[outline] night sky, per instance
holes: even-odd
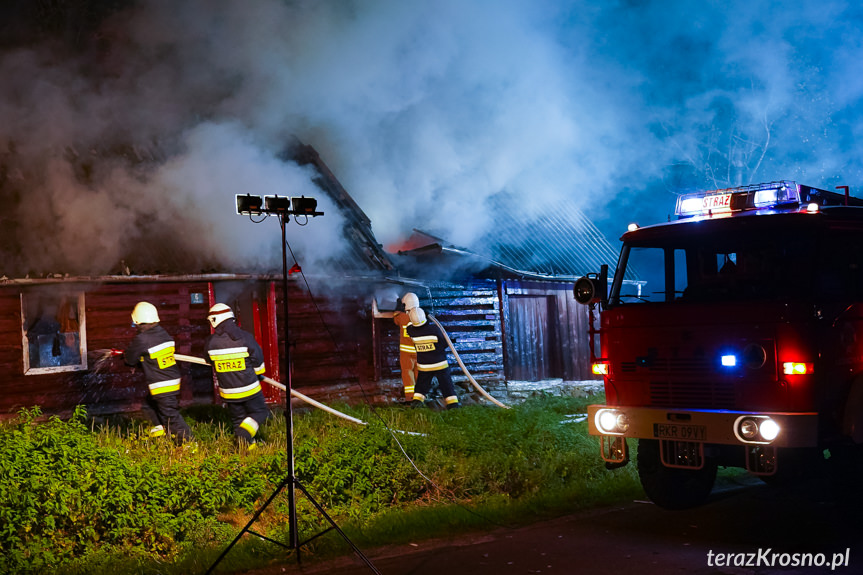
[[[340,220],[311,183],[309,171],[277,159],[292,135],[315,147],[370,218],[382,244],[394,244],[418,227],[463,246],[495,226],[489,204],[511,204],[530,225],[531,208],[566,197],[576,201],[614,243],[630,221],[646,224],[665,220],[679,192],[786,179],[831,190],[844,184],[863,197],[863,157],[857,147],[863,82],[860,78],[862,9],[856,2],[676,1],[446,0],[420,1],[133,0],[5,1],[0,8],[0,192],[4,273],[71,271],[114,272],[119,260],[150,270],[167,251],[189,271],[213,268],[264,269],[278,265],[278,233],[235,215],[234,193],[316,195],[329,216],[292,230],[289,238],[310,269],[340,251]]]

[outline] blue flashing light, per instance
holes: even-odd
[[[678,197],[675,213],[678,217],[707,216],[749,210],[755,210],[767,208],[787,208],[799,206],[801,199],[799,188],[795,182],[787,181],[777,181],[768,183],[687,194]]]
[[[737,359],[736,355],[732,354],[725,354],[721,356],[721,363],[723,367],[735,367],[737,364]]]

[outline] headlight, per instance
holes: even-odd
[[[602,409],[597,412],[594,420],[597,428],[603,433],[618,435],[624,434],[629,427],[629,419],[626,414],[616,410],[610,409]]]
[[[752,419],[746,419],[741,422],[739,427],[740,431],[740,435],[746,439],[751,440],[757,437],[758,433],[758,425],[756,421]]]
[[[773,441],[779,434],[781,430],[780,426],[774,420],[770,419],[765,419],[760,426],[760,433],[763,439],[767,441]]]
[[[734,422],[734,432],[738,439],[745,443],[769,443],[777,438],[782,429],[776,421],[767,416],[741,416]]]

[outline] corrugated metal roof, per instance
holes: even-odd
[[[495,225],[494,229],[469,245],[460,247],[418,229],[406,244],[409,248],[399,254],[420,256],[432,253],[456,254],[484,261],[487,267],[493,267],[512,275],[541,279],[571,279],[599,272],[602,264],[607,264],[613,269],[617,261],[618,251],[573,202],[563,201],[545,206],[528,217],[512,210],[512,204],[495,203],[490,210]]]
[[[487,234],[472,250],[481,255],[497,260],[510,267],[547,275],[576,277],[598,272],[603,263],[613,267],[617,260],[618,251],[573,202],[562,201],[544,206],[528,220],[509,209],[496,209],[494,217],[497,223],[494,230]]]

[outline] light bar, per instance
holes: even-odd
[[[325,215],[317,210],[317,202],[316,198],[303,196],[290,198],[286,196],[270,195],[264,197],[248,194],[236,194],[237,214],[250,216],[265,215],[275,215],[282,217],[294,215],[312,217]]]
[[[799,187],[796,183],[788,181],[776,182],[681,195],[678,197],[675,214],[680,217],[688,217],[702,215],[711,215],[746,210],[773,208],[784,206],[799,205],[800,201]]]

